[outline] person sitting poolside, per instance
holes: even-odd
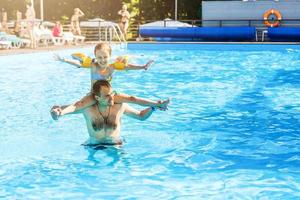
[[[60,22],[58,21],[56,21],[56,23],[52,30],[52,35],[55,37],[62,37],[63,32],[63,28]]]
[[[121,119],[124,114],[133,118],[141,120],[145,120],[150,117],[153,112],[157,107],[161,110],[167,110],[169,99],[163,101],[159,101],[156,103],[152,103],[152,106],[140,111],[137,110],[125,103],[120,102],[120,97],[114,93],[111,86],[109,82],[105,80],[98,80],[93,86],[93,96],[97,103],[92,105],[87,104],[83,102],[78,102],[74,104],[66,106],[53,106],[51,110],[51,115],[54,120],[56,120],[61,116],[68,114],[73,114],[82,113],[85,118],[89,135],[89,139],[84,144],[88,146],[111,145],[121,145],[122,141],[120,136],[121,126]],[[137,100],[137,102],[132,101],[131,103],[139,104]],[[132,97],[132,99],[140,99],[136,97]],[[147,100],[143,100],[146,102],[152,102]],[[147,104],[151,106],[151,103]]]

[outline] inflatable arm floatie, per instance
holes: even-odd
[[[73,59],[80,61],[82,67],[85,68],[90,68],[92,64],[92,58],[82,53],[74,53],[71,55]]]
[[[73,58],[74,59],[80,61],[82,67],[85,68],[90,68],[92,64],[93,59],[90,57],[82,53],[74,53],[71,55]],[[125,69],[128,64],[128,56],[121,56],[117,57],[114,63],[110,64],[110,66],[117,70],[125,70]]]
[[[115,62],[109,65],[112,67],[117,70],[125,70],[127,65],[128,65],[128,56],[121,56],[117,57]]]

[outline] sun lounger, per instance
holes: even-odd
[[[37,28],[33,30],[35,35],[37,44],[41,43],[42,44],[45,46],[48,46],[49,43],[52,42],[52,32],[50,30],[46,29],[41,29]]]
[[[30,47],[31,41],[28,39],[20,38],[22,42],[21,48],[22,47]]]
[[[73,38],[74,36],[73,43],[76,45],[80,43],[83,43],[85,39],[85,37],[84,36],[74,35]]]
[[[74,35],[72,32],[63,32],[63,33],[62,37],[52,37],[53,39],[54,44],[57,45],[69,44],[73,44],[77,45],[79,43],[83,43],[85,39],[85,37],[83,36]]]
[[[0,49],[8,49],[12,48],[11,43],[10,41],[0,41]]]
[[[62,37],[58,37],[52,36],[52,41],[54,45],[64,45],[64,38]]]
[[[22,45],[22,40],[16,36],[15,35],[3,34],[4,35],[0,35],[0,39],[1,41],[5,41],[10,42],[11,46],[10,44],[10,48],[20,48]]]
[[[74,39],[74,36],[72,32],[63,32],[63,37],[62,35],[63,41],[63,43],[66,44],[72,44]]]

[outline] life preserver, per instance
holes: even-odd
[[[75,59],[80,61],[82,67],[85,68],[90,68],[92,64],[93,59],[90,57],[82,53],[78,53],[80,52],[76,53],[73,53],[71,56]],[[120,56],[116,58],[115,62],[110,64],[110,66],[117,70],[125,70],[125,69],[128,64],[128,56]]]
[[[280,12],[278,10],[274,9],[269,9],[271,10],[266,11],[263,16],[264,20],[264,24],[269,27],[275,27],[279,26],[281,19],[282,21],[282,16]],[[272,14],[273,15],[276,17],[276,20],[273,22],[270,21],[269,18]]]

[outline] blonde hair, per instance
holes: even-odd
[[[111,46],[108,44],[110,43],[102,42],[100,43],[99,43],[95,46],[94,50],[94,54],[96,54],[96,51],[103,50],[108,51],[111,56],[112,51]]]

